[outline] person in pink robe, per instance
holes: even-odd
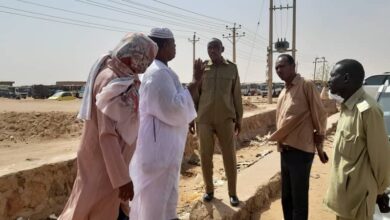
[[[138,90],[140,83],[137,74],[143,73],[152,62],[157,53],[158,47],[153,41],[143,34],[134,33],[125,36],[114,50],[98,59],[92,68],[87,82],[84,96],[78,117],[85,121],[80,147],[77,154],[77,174],[70,197],[58,219],[63,220],[104,220],[117,219],[121,207],[128,216],[128,200],[133,198],[133,184],[129,174],[129,164],[135,149],[139,123],[138,112]]]

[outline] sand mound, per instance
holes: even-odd
[[[242,102],[244,111],[248,111],[253,110],[257,108],[257,106],[251,102],[251,101],[247,99],[243,99]]]
[[[23,141],[25,142],[35,140],[35,141],[62,138],[77,137],[81,135],[83,123],[82,121],[77,119],[75,113],[57,112],[27,112],[23,113],[15,112],[5,112],[0,114],[0,142],[19,142]]]

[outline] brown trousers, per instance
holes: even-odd
[[[219,141],[224,164],[225,172],[228,182],[228,187],[229,195],[236,195],[237,170],[236,169],[236,154],[234,142],[234,122],[231,120],[226,120],[225,122],[217,124],[206,124],[198,123],[197,126],[198,135],[200,142],[200,155],[203,178],[205,185],[205,189],[207,193],[214,191],[213,178],[213,164],[212,160],[213,158],[215,141],[214,138],[214,133]]]

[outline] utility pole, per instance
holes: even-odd
[[[273,56],[273,52],[278,52],[281,53],[288,52],[292,52],[292,56],[295,60],[296,50],[296,0],[293,0],[293,6],[288,6],[290,5],[284,6],[280,5],[279,7],[275,7],[273,4],[273,0],[270,0],[270,5],[269,9],[270,15],[269,22],[269,45],[267,49],[268,54],[267,61],[267,69],[268,97],[268,103],[271,104],[272,102],[272,96],[273,92],[272,83],[272,78]],[[292,42],[292,49],[288,49],[289,47],[289,42],[285,40],[287,39],[282,39],[278,40],[275,44],[275,51],[273,49],[273,11],[275,10],[279,10],[290,9],[292,8],[293,10],[293,19]]]
[[[189,42],[191,42],[193,45],[193,66],[195,63],[195,46],[196,42],[197,42],[201,39],[198,37],[197,39],[196,35],[196,32],[194,32],[193,37],[193,39],[188,38]]]
[[[273,57],[273,0],[270,0],[270,6],[269,10],[270,14],[269,22],[269,45],[267,49],[268,51],[268,57],[267,61],[268,65],[267,69],[268,69],[267,81],[268,87],[268,92],[267,96],[268,100],[267,102],[268,104],[272,104],[272,77]]]
[[[315,57],[315,59],[313,63],[314,63],[314,67],[313,78],[313,82],[315,82],[316,69],[317,61],[319,58],[317,57]]]
[[[324,87],[325,85],[325,81],[327,77],[325,79],[325,63],[329,61],[326,61],[325,57],[322,57],[323,61],[322,60],[323,65],[322,76],[322,83]]]
[[[292,56],[294,59],[295,60],[296,56],[295,58],[296,52],[296,0],[293,0],[293,22],[292,39]],[[287,6],[288,8],[288,5]]]
[[[315,59],[313,63],[314,63],[314,68],[313,79],[314,83],[316,79],[316,67],[317,63],[321,63],[323,64],[322,67],[322,73],[320,78],[319,78],[324,86],[325,82],[326,79],[327,81],[325,74],[325,63],[329,62],[327,61],[326,61],[325,57],[320,57],[322,58],[316,57],[315,58]]]
[[[229,33],[228,36],[225,36],[223,33],[223,38],[227,38],[230,42],[230,38],[232,38],[233,50],[233,56],[232,58],[234,63],[236,63],[236,40],[237,38],[245,36],[245,32],[244,32],[241,34],[237,33],[237,29],[241,29],[241,25],[240,24],[237,28],[235,22],[233,27],[226,26],[226,29],[232,31],[232,33]]]

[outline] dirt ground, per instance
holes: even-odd
[[[324,164],[321,163],[317,155],[316,154],[313,164],[311,172],[309,195],[309,220],[324,220],[335,219],[335,215],[328,211],[323,204],[323,200],[328,186],[329,186],[329,179],[330,163]],[[273,201],[270,207],[264,211],[261,215],[261,220],[279,220],[283,219],[283,214],[281,204],[281,199],[276,199],[278,200]],[[324,144],[324,148],[327,153],[330,162],[333,159],[332,151],[333,133],[329,134]]]
[[[13,100],[0,98],[0,175],[12,172],[56,160],[74,157],[81,133],[82,122],[75,118],[80,104],[80,100],[63,101],[41,100],[28,99],[24,100]],[[203,191],[203,183],[199,161],[191,161],[191,164],[185,165],[180,182],[180,186],[178,212],[181,217],[185,218],[188,214],[192,203],[201,198]],[[321,202],[327,185],[328,179],[329,164],[325,165],[320,164],[319,160],[315,159],[313,166],[310,190],[310,219],[329,219],[333,216],[324,210]],[[238,172],[258,160],[261,154],[270,150],[275,150],[275,145],[266,141],[263,137],[257,137],[244,143],[237,151]],[[263,108],[266,104],[266,99],[259,97],[244,97],[243,102],[245,114],[249,114]],[[224,173],[221,154],[215,154],[214,159],[214,185],[219,188],[226,180]],[[282,213],[280,205],[280,200],[276,200],[260,217],[265,220],[282,219]],[[330,145],[329,140],[324,147],[330,152]],[[271,105],[275,106],[276,98]]]

